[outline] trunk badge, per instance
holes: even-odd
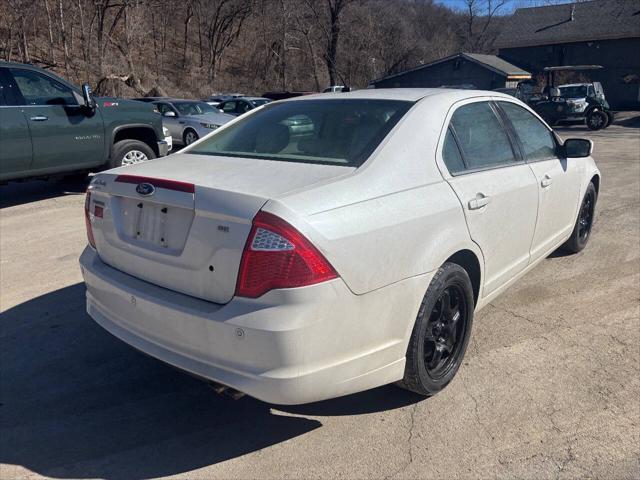
[[[144,196],[149,196],[154,194],[155,192],[155,186],[150,183],[141,183],[136,186],[136,191],[139,195]]]

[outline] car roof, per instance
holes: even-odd
[[[494,91],[462,89],[432,88],[387,88],[385,89],[368,89],[356,90],[348,92],[335,92],[321,93],[290,98],[278,101],[282,102],[305,101],[323,99],[357,99],[372,100],[376,99],[385,100],[394,100],[416,102],[426,97],[435,96],[448,96],[453,101],[481,96],[491,96],[502,97],[512,99],[509,95]]]
[[[586,83],[581,83],[565,84],[559,85],[558,88],[568,87],[585,86],[591,85],[590,81]]]

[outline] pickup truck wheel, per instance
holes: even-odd
[[[197,132],[196,132],[192,129],[186,129],[183,135],[183,142],[186,147],[192,143],[193,143],[199,139]]]
[[[443,389],[454,377],[461,364],[469,341],[473,318],[474,301],[472,284],[466,271],[459,265],[452,263],[445,263],[434,276],[420,306],[407,351],[404,377],[399,386],[425,396],[431,396]]]
[[[569,253],[577,253],[585,248],[589,240],[593,223],[597,194],[594,184],[590,183],[585,193],[571,237],[567,241],[562,248]]]
[[[115,143],[112,150],[111,168],[128,165],[131,165],[156,158],[155,152],[145,143],[141,141],[132,139],[125,139]]]

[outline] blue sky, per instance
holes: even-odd
[[[543,6],[552,3],[569,3],[572,1],[570,0],[508,0],[508,3],[502,7],[499,11],[500,14],[511,14],[515,9],[525,7]],[[448,6],[450,8],[458,10],[467,8],[465,0],[435,0],[436,3]]]

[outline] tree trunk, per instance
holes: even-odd
[[[54,46],[53,29],[53,25],[50,6],[49,5],[49,0],[43,0],[47,17],[48,32],[49,42],[49,59],[51,63],[55,65],[56,63],[55,53]]]

